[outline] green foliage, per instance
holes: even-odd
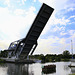
[[[71,74],[68,75],[75,75],[75,73]]]
[[[65,52],[64,50],[62,54],[55,55],[57,54],[48,54],[44,56],[43,54],[37,55],[33,55],[29,56],[29,58],[34,59],[38,59],[42,61],[43,63],[48,62],[52,62],[56,61],[54,62],[61,61],[70,61],[68,60],[72,58],[72,56],[68,50],[65,50]],[[8,55],[8,52],[5,50],[0,52],[0,57],[5,57],[5,59]],[[75,54],[73,56],[75,59]],[[1,61],[2,61],[2,60],[1,59]]]
[[[67,50],[66,49],[63,53],[63,55],[70,55],[70,52]]]
[[[8,52],[5,50],[0,52],[0,57],[7,57],[8,56]]]
[[[1,59],[0,58],[0,63],[6,62],[4,61],[6,60]]]
[[[61,58],[60,57],[56,57],[55,60],[56,61],[61,61]]]
[[[70,57],[70,52],[67,50],[66,49],[63,53],[63,58],[64,58],[67,59],[65,58],[69,59]]]
[[[65,52],[64,50],[62,54],[55,55],[57,54],[48,54],[44,56],[43,54],[30,56],[30,58],[37,59],[41,60],[43,63],[48,62],[52,62],[56,61],[54,62],[65,61],[69,61],[72,57],[72,56],[68,50],[65,50]],[[75,54],[73,55],[74,57],[75,59]]]

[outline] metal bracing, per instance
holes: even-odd
[[[34,45],[34,46],[30,55],[32,55],[36,48],[38,44],[37,41]]]

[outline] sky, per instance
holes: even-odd
[[[3,50],[8,49],[9,46],[11,42],[24,38],[26,35],[36,16],[42,4],[44,3],[52,7],[53,9],[54,7],[54,11],[51,16],[46,25],[39,38],[37,42],[38,42],[38,45],[34,53],[35,54],[45,54],[43,55],[50,54],[60,54],[64,52],[62,51],[68,50],[71,54],[71,41],[72,39],[73,47],[73,53],[75,53],[75,0],[0,0],[0,50]]]

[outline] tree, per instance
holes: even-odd
[[[66,49],[63,53],[63,57],[65,58],[69,58],[70,56],[70,52],[67,50]]]
[[[7,57],[8,56],[8,52],[5,50],[0,52],[0,57]]]

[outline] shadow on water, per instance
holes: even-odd
[[[4,73],[7,73],[2,75],[34,75],[33,72],[29,72],[29,64],[2,64],[1,66],[0,64],[0,68],[2,65],[2,69],[4,66],[5,70],[5,71],[8,71]],[[4,69],[3,68],[3,70],[4,70]],[[6,70],[6,69],[7,69],[8,70]]]

